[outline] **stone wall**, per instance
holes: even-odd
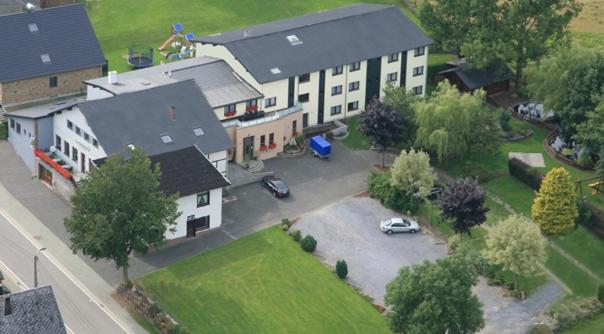
[[[67,95],[77,94],[85,92],[85,87],[82,82],[91,79],[100,77],[102,74],[102,66],[97,67],[62,73],[48,75],[35,78],[6,82],[0,84],[0,104],[7,106],[13,105]],[[57,76],[58,86],[50,88],[49,84],[49,77]]]

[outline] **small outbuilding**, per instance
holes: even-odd
[[[509,91],[510,85],[510,81],[513,77],[513,73],[503,61],[495,61],[490,65],[483,69],[472,66],[464,57],[456,60],[447,62],[449,68],[440,72],[436,76],[436,81],[439,82],[446,79],[458,88],[462,92],[472,92],[478,89],[482,89],[486,91],[487,96],[491,96]]]

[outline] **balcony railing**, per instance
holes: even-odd
[[[66,164],[63,160],[51,157],[52,153],[49,152],[48,154],[38,149],[34,149],[35,156],[43,161],[58,172],[62,176],[69,180],[73,180],[73,176],[71,171],[72,167]]]
[[[229,127],[236,126],[242,128],[254,126],[265,123],[269,122],[274,121],[287,116],[300,111],[303,109],[303,104],[299,103],[289,108],[274,112],[271,115],[259,118],[248,121],[232,120],[222,122],[223,127],[227,128]]]

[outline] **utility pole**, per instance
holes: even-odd
[[[34,288],[37,288],[38,286],[38,279],[37,266],[39,259],[37,255],[34,255]],[[40,251],[40,252],[46,249],[45,247],[38,250]]]

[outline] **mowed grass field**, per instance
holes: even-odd
[[[155,63],[159,65],[160,57],[157,49],[170,35],[171,26],[175,23],[183,23],[186,33],[191,32],[198,36],[237,29],[252,25],[323,10],[359,3],[357,0],[214,0],[133,0],[129,1],[117,0],[89,0],[87,4],[89,15],[110,67],[121,72],[129,70],[125,59],[130,45],[141,44],[155,49]],[[401,5],[399,0],[364,0],[365,3],[378,3],[394,5]],[[408,9],[402,8],[408,13]]]
[[[196,333],[391,333],[384,318],[374,307],[310,254],[306,253],[278,227],[272,227],[251,235],[220,248],[188,259],[153,273],[138,280],[148,294],[181,323]]]
[[[585,47],[598,49],[604,52],[604,0],[579,0],[583,5],[583,9],[581,13],[571,24],[571,30],[576,43]]]

